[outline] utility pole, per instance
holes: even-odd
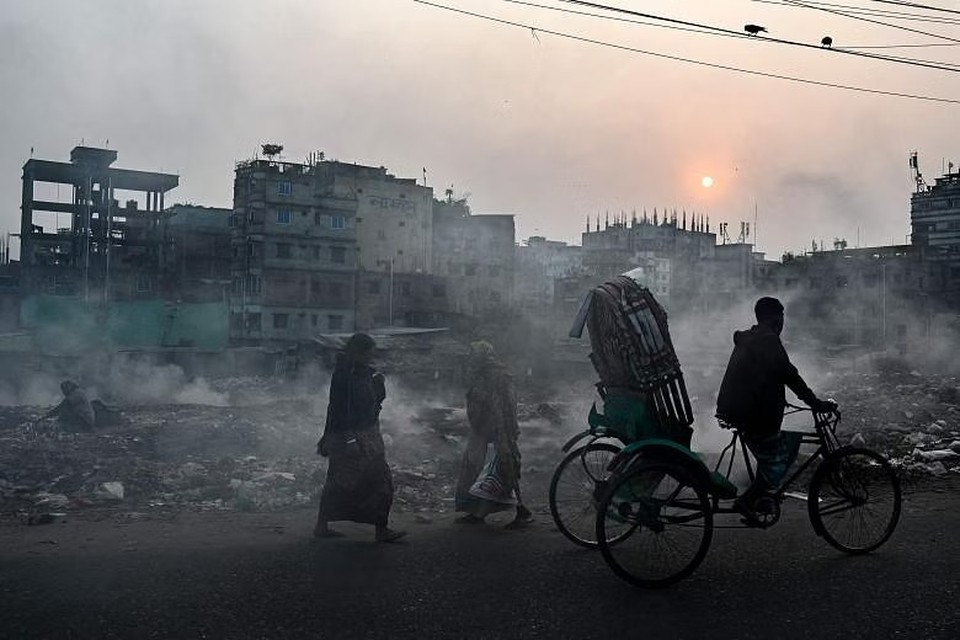
[[[389,326],[393,327],[393,318],[394,274],[394,257],[391,255],[390,262],[389,291],[388,301],[389,315]]]

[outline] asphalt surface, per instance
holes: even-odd
[[[314,512],[303,510],[274,514],[173,514],[167,519],[117,513],[96,522],[73,518],[64,523],[30,527],[8,523],[0,528],[0,638],[394,638],[714,638],[924,638],[960,639],[960,490],[954,481],[945,490],[908,494],[898,531],[882,550],[866,557],[847,557],[831,548],[813,534],[802,505],[786,507],[782,521],[771,530],[717,530],[707,559],[692,577],[666,590],[640,590],[621,581],[607,568],[599,554],[574,547],[552,528],[548,515],[538,514],[536,524],[523,531],[506,531],[497,525],[469,526],[452,524],[449,514],[426,523],[403,517],[397,522],[411,532],[404,544],[374,545],[371,530],[357,525],[341,526],[345,539],[315,541],[309,536]]]

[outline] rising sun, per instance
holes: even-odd
[[[708,176],[704,176],[701,181],[701,183],[704,188],[708,188],[712,187],[714,183],[714,179],[712,177]]]

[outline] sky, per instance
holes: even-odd
[[[641,54],[628,48],[761,72],[960,101],[960,73],[851,56],[819,48],[822,36],[832,36],[835,48],[936,43],[948,46],[868,50],[876,53],[959,64],[960,15],[909,10],[949,21],[936,23],[869,17],[944,36],[939,38],[896,29],[778,0],[608,0],[612,6],[740,32],[747,23],[765,26],[767,33],[756,38],[723,37],[571,14],[502,0],[435,0],[439,4],[519,23],[518,28],[406,0],[3,0],[0,30],[0,232],[18,232],[21,167],[31,157],[64,161],[79,142],[118,150],[118,167],[178,173],[181,184],[166,201],[230,207],[234,163],[252,157],[263,142],[283,143],[285,160],[303,161],[310,152],[323,151],[327,158],[385,167],[397,176],[426,179],[440,197],[448,187],[468,199],[475,213],[515,213],[518,241],[535,234],[579,244],[587,216],[673,209],[709,214],[713,229],[724,220],[736,236],[740,221],[755,222],[757,248],[774,258],[840,237],[862,246],[907,242],[912,181],[907,156],[917,150],[924,175],[931,183],[948,160],[960,161],[960,105],[885,96],[795,83]],[[907,9],[868,0],[820,1],[820,9],[838,10],[838,4],[893,12]],[[529,0],[535,4],[593,13],[603,12],[555,0]],[[815,45],[809,48],[768,42],[769,37]],[[618,48],[575,40],[550,31],[613,44]],[[704,175],[715,179],[712,189],[700,185]]]

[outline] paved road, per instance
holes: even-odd
[[[9,638],[632,638],[681,640],[691,638],[912,638],[960,638],[960,491],[918,493],[908,497],[900,527],[891,542],[875,555],[852,559],[836,552],[814,536],[801,507],[790,507],[777,527],[768,531],[718,531],[708,558],[693,577],[665,591],[640,591],[616,579],[597,554],[576,549],[549,526],[548,516],[540,516],[537,527],[517,532],[452,524],[446,515],[427,525],[408,520],[409,543],[391,546],[372,544],[371,532],[361,527],[342,527],[351,537],[325,542],[310,540],[311,511],[276,514],[182,514],[165,521],[119,517],[97,522],[79,521],[36,527],[0,526],[0,637]]]

